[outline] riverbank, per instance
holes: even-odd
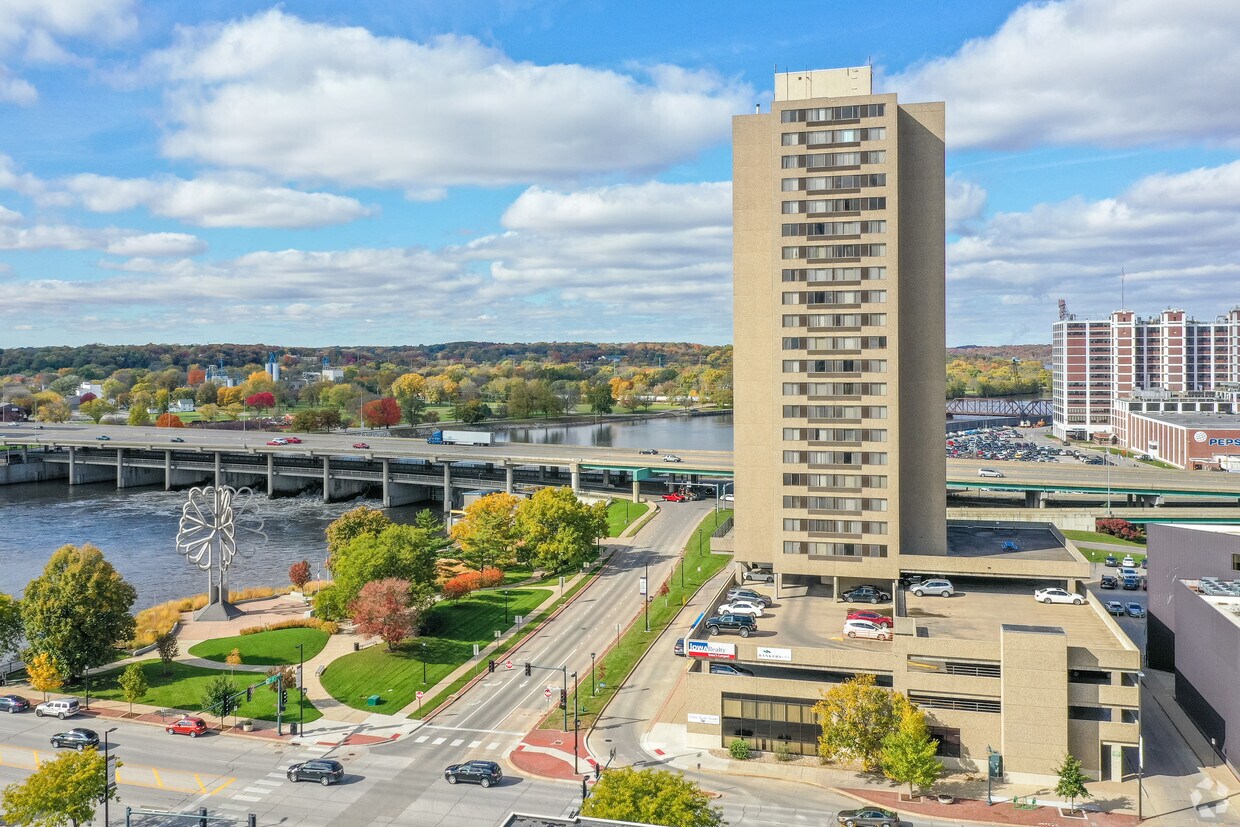
[[[383,430],[387,435],[411,438],[427,438],[436,430],[458,428],[503,433],[522,430],[562,428],[578,426],[594,426],[621,423],[641,422],[652,420],[707,416],[730,416],[733,409],[719,409],[708,407],[604,415],[581,413],[567,414],[550,418],[486,420],[470,425],[455,421],[443,421],[412,426],[400,425]],[[374,429],[343,429],[341,433],[379,433]]]

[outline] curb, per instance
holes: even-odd
[[[224,730],[220,730],[209,725],[207,731],[220,736],[232,736],[269,743],[290,743],[291,738],[300,737],[289,734],[282,735],[265,735],[253,733],[246,733],[234,727]],[[165,723],[145,720],[138,717],[132,718],[127,718],[125,713],[114,715],[99,710],[83,708],[79,714],[95,719],[104,718],[145,725],[162,729],[166,727]]]
[[[902,809],[898,807],[886,804],[881,804],[854,792],[838,787],[828,787],[829,790],[862,803],[884,807],[909,818],[932,819],[946,818],[961,824],[973,824],[985,827],[991,827],[997,822],[991,821],[982,821],[964,818],[953,815],[940,815],[924,813]],[[1135,814],[1130,815],[1126,813],[1107,811],[1090,811],[1094,815],[1112,815],[1122,818],[1130,818],[1136,820]],[[980,801],[980,799],[966,799],[974,801]]]

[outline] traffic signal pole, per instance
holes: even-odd
[[[542,666],[528,662],[524,663],[525,675],[531,675],[533,669],[547,670],[552,671],[560,671],[562,675],[561,706],[563,713],[563,731],[567,733],[567,683],[568,673],[567,666],[552,667]]]

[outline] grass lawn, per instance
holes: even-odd
[[[473,644],[484,646],[494,640],[494,631],[506,628],[515,615],[528,616],[533,609],[552,593],[547,589],[508,589],[508,625],[504,621],[504,598],[498,590],[478,592],[461,601],[441,601],[429,612],[427,634],[390,652],[381,644],[345,656],[333,662],[321,676],[325,689],[340,702],[358,709],[367,709],[366,700],[371,695],[380,695],[383,713],[394,713],[414,700],[416,691],[430,688],[473,656]]]
[[[234,648],[240,649],[243,664],[258,665],[291,665],[299,662],[298,644],[303,644],[304,660],[309,660],[323,649],[329,638],[325,632],[309,628],[293,628],[269,631],[253,634],[208,640],[191,647],[188,653],[193,656],[222,663]]]
[[[1076,530],[1062,530],[1063,535],[1075,542],[1098,543],[1110,545],[1123,546],[1139,549],[1145,549],[1145,543],[1139,543],[1123,539],[1099,532]]]
[[[1108,555],[1112,555],[1122,560],[1125,552],[1117,550],[1110,550],[1085,546],[1078,546],[1078,550],[1091,562],[1096,563],[1103,563]],[[1143,553],[1139,553],[1133,550],[1130,554],[1138,565],[1147,556]]]
[[[597,695],[591,697],[589,674],[582,675],[579,701],[571,690],[569,696],[570,712],[575,704],[580,703],[580,728],[585,732],[593,725],[599,712],[625,681],[641,657],[661,632],[675,620],[683,605],[700,587],[731,562],[731,555],[709,553],[709,538],[714,529],[732,514],[731,510],[721,510],[716,514],[712,512],[703,520],[683,551],[681,562],[667,582],[668,593],[660,595],[661,587],[652,585],[656,594],[650,605],[650,632],[645,632],[645,622],[640,618],[621,636],[619,644],[611,648],[598,663],[596,673]],[[563,728],[563,711],[554,708],[543,720],[541,728],[558,729]],[[699,554],[699,540],[702,550]]]
[[[209,680],[217,675],[229,675],[228,671],[206,669],[176,662],[170,664],[171,675],[164,676],[162,663],[157,659],[140,662],[149,686],[148,692],[138,703],[192,712],[200,711],[202,694]],[[242,705],[238,712],[238,719],[249,718],[276,721],[276,694],[266,686],[255,690],[253,700],[247,703],[242,698]],[[125,698],[116,682],[123,671],[119,669],[91,678],[91,696],[121,702]],[[263,679],[263,674],[240,672],[234,674],[232,679],[239,691]],[[289,690],[290,712],[285,712],[285,720],[297,720],[296,690]],[[312,704],[306,703],[304,707],[304,721],[311,722],[322,716]],[[84,687],[79,685],[70,690],[76,694],[84,694]],[[204,715],[210,725],[219,719]]]
[[[640,518],[648,511],[649,507],[647,503],[634,503],[627,499],[612,502],[608,509],[608,537],[618,537],[627,527]]]

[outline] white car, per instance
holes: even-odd
[[[671,454],[667,454],[663,456],[662,462],[678,463],[682,461],[680,457],[676,455]]]
[[[949,597],[954,594],[954,588],[951,582],[945,579],[930,579],[915,584],[910,587],[910,591],[916,596],[920,597],[928,594]]]
[[[1136,564],[1134,558],[1130,555],[1126,555],[1121,562],[1121,566],[1125,568],[1134,568]]]
[[[718,607],[717,613],[721,615],[731,614],[740,615],[745,615],[753,617],[762,617],[764,614],[764,609],[762,605],[756,602],[745,601],[741,600],[734,600],[733,602],[724,604]]]
[[[892,632],[885,627],[867,620],[854,619],[845,621],[842,633],[849,638],[868,638],[883,641],[891,640]]]
[[[1035,591],[1035,599],[1040,602],[1048,604],[1055,603],[1064,603],[1080,605],[1084,602],[1084,598],[1079,594],[1069,592],[1061,588],[1048,588]]]
[[[997,470],[989,468],[981,468],[978,472],[978,477],[983,477],[1000,478],[1005,477],[1003,473]]]
[[[769,569],[761,568],[753,568],[744,572],[744,580],[755,582],[773,582],[774,578],[773,572]]]
[[[1120,568],[1118,572],[1118,576],[1121,581],[1127,578],[1138,578],[1141,576],[1137,569],[1126,566]]]

